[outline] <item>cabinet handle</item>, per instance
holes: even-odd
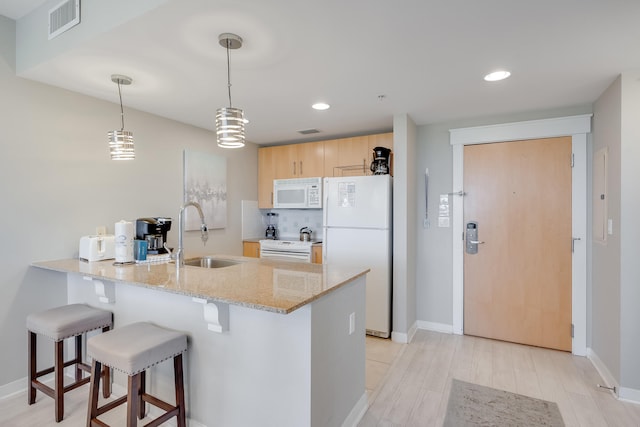
[[[303,163],[304,162],[300,161],[300,174],[302,177],[303,173]]]
[[[274,194],[272,190],[271,195],[271,204],[273,207],[274,199]]]
[[[294,160],[293,165],[293,175],[296,175],[296,163]]]

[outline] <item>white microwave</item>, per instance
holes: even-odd
[[[278,179],[273,181],[274,189],[274,208],[312,209],[322,209],[322,177],[307,178]]]

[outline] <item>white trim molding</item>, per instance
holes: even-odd
[[[407,344],[412,341],[417,331],[418,327],[417,321],[409,328],[409,330],[407,333],[403,333],[392,331],[391,336],[391,340],[394,342]]]
[[[418,329],[448,334],[453,334],[453,329],[452,325],[444,324],[435,322],[423,321],[418,321],[417,324]]]
[[[453,308],[452,331],[456,334],[463,334],[463,301],[464,293],[463,260],[464,250],[462,237],[464,232],[463,215],[464,193],[463,182],[464,160],[464,146],[478,144],[568,136],[572,136],[572,148],[574,156],[574,166],[572,170],[572,229],[573,237],[579,239],[575,241],[574,252],[572,260],[572,322],[574,326],[574,336],[572,344],[572,354],[586,356],[586,283],[587,277],[586,250],[589,239],[587,232],[587,134],[591,132],[591,114],[582,115],[466,128],[450,129],[450,141],[453,151],[453,196],[452,207],[453,267],[452,275],[453,285]]]

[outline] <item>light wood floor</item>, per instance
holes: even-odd
[[[397,344],[389,343],[389,353],[397,355],[376,387],[369,396],[370,407],[358,427],[389,426],[441,426],[443,422],[452,378],[509,391],[558,403],[566,427],[577,426],[619,427],[640,426],[640,405],[622,402],[614,398],[611,392],[596,388],[598,383],[602,384],[602,380],[588,358],[574,356],[568,353],[473,337],[444,334],[419,330],[412,343],[404,346],[398,351]],[[376,343],[377,353],[382,353],[385,345],[384,341]],[[367,380],[369,380],[369,360],[367,360]],[[367,337],[367,346],[375,339]],[[367,347],[367,358],[371,357]]]
[[[445,414],[451,379],[457,379],[557,402],[567,427],[578,426],[619,427],[640,426],[640,406],[616,400],[610,392],[599,389],[595,385],[603,382],[587,358],[573,356],[567,353],[472,337],[443,334],[419,330],[412,343],[407,345],[395,343],[390,340],[366,337],[366,383],[370,407],[358,427],[425,426],[441,426]],[[73,427],[85,425],[88,386],[84,386],[65,394],[65,419],[59,423],[54,422],[53,400],[38,392],[36,405],[28,406],[25,392],[0,400],[0,427],[35,427],[48,426]],[[121,425],[124,418],[124,406],[103,415],[103,420],[115,426]]]

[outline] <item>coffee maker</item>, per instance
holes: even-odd
[[[167,233],[171,227],[171,218],[163,217],[154,217],[150,218],[140,218],[136,220],[136,240],[146,240],[148,245],[147,254],[163,254],[168,252],[164,247],[164,244],[167,240]]]
[[[373,160],[370,166],[370,169],[373,175],[380,175],[389,174],[389,161],[391,150],[385,147],[375,147],[374,149]]]

